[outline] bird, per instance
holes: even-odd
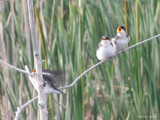
[[[98,46],[98,48],[96,52],[96,55],[99,60],[104,61],[108,60],[109,59],[113,56],[115,55],[115,48],[113,46],[112,42],[111,42],[109,37],[105,35],[106,36],[102,36],[101,40]]]
[[[117,51],[122,50],[127,46],[130,41],[130,37],[128,34],[127,36],[126,29],[124,26],[120,25],[121,26],[118,26],[117,30],[117,34],[113,39],[112,37],[111,41],[113,45],[116,50]]]
[[[57,71],[46,69],[42,69],[42,74],[44,82],[45,81],[44,85],[45,89],[44,87],[44,92],[45,94],[54,93],[63,94],[63,95],[65,94],[56,87],[56,83],[58,83],[62,77],[63,72],[61,71]],[[36,73],[36,71],[34,68],[33,73]]]

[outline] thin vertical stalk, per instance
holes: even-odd
[[[141,116],[142,112],[142,94],[141,79],[141,73],[140,75],[141,70],[140,63],[140,59],[141,53],[140,52],[140,48],[137,48],[137,74],[138,72],[137,76],[138,75],[137,79],[138,77],[137,83],[138,81],[137,85],[138,83],[138,93],[139,105],[139,109],[140,113],[139,113]],[[139,41],[139,36],[140,38],[139,33],[139,0],[136,0],[136,39],[138,43]]]
[[[38,47],[38,43],[36,27],[35,19],[34,14],[33,0],[27,0],[28,6],[29,19],[31,32],[32,42],[33,49],[34,53],[34,58],[35,66],[37,73],[36,79],[38,82],[38,101],[40,106],[44,106],[40,108],[40,120],[48,120],[47,102],[47,97],[44,93],[44,88],[42,74],[42,66],[41,57]]]
[[[30,37],[30,33],[28,19],[27,8],[26,4],[27,4],[26,0],[21,1],[24,3],[22,3],[23,5],[23,9],[24,19],[24,23],[25,31],[26,35],[25,33],[27,47],[27,51],[29,58],[30,63],[32,64],[31,57],[31,50]]]
[[[126,28],[126,32],[129,36],[129,24],[128,15],[129,17],[128,10],[128,3],[129,2],[125,1],[125,24]]]
[[[63,0],[61,0],[61,19],[63,16]]]
[[[13,65],[17,66],[17,60],[16,51],[15,36],[15,32],[14,17],[14,0],[11,0],[11,14],[12,12],[11,21],[11,29],[12,43],[12,59]],[[17,85],[17,81],[15,76],[13,76],[13,82],[10,82],[10,86],[13,86],[14,84],[15,88],[19,87]],[[17,91],[15,91],[16,95],[18,94]]]
[[[25,35],[24,35],[26,39],[25,38],[26,42],[26,46],[27,44],[26,49],[28,54],[29,62],[32,67],[33,63],[32,65],[32,61],[31,57],[32,59],[31,52],[31,45],[30,34],[29,25],[28,18],[27,5],[26,7],[27,2],[26,0],[22,0],[22,7],[23,5],[22,9],[23,11],[24,23]],[[34,110],[32,106],[30,106],[30,110],[31,109],[29,114],[30,114],[28,117],[28,119],[35,119],[35,114]],[[20,80],[21,78],[20,87],[22,86],[21,91],[20,93],[23,94],[25,93],[21,92],[25,90],[23,90],[24,82],[23,84],[24,78],[23,80],[23,75],[19,76],[21,77]],[[34,89],[33,85],[29,82],[28,84],[29,84],[30,89]],[[35,89],[32,95],[33,96],[35,96]],[[22,103],[19,104],[22,105]],[[23,62],[22,59],[21,61]]]
[[[20,96],[20,102],[19,103],[21,107],[23,104],[23,97],[24,91],[23,93],[24,89],[23,90],[24,86],[24,83],[23,74],[20,74],[20,88],[19,86],[20,94],[19,92]],[[23,51],[21,49],[20,54],[20,60],[23,65]]]
[[[159,12],[159,22],[158,20],[160,26],[160,1],[158,2]]]
[[[126,28],[126,32],[129,36],[129,23],[128,16],[129,18],[128,9],[128,3],[129,2],[125,1],[125,24]],[[128,43],[128,48],[130,45],[130,43]]]
[[[2,51],[1,55],[2,53],[1,57],[4,61],[8,62],[8,60],[7,55],[8,55],[5,48],[6,45],[5,44],[4,38],[3,27],[3,22],[1,16],[0,17],[0,43],[2,48],[0,48],[0,51]],[[7,116],[4,118],[8,120],[11,119],[11,112],[12,112],[10,104],[8,98],[7,100],[7,95],[6,93],[3,97],[3,101],[5,106],[5,111],[4,109],[5,113],[4,115]],[[2,73],[4,77],[5,75],[5,83],[6,89],[10,84],[9,80],[10,80],[9,76],[9,72],[8,68],[5,67],[1,69],[3,70]]]
[[[47,1],[44,2],[40,2],[40,6],[38,7],[40,7],[40,11],[39,14],[42,27],[43,33],[45,40],[48,40],[47,30],[45,24],[43,12],[44,10],[45,14],[47,12],[46,7],[47,9]],[[45,8],[43,8],[43,3],[45,4]]]
[[[82,46],[82,9],[81,0],[79,0],[79,33],[80,47],[81,51],[83,47]]]
[[[50,50],[52,45],[51,44],[52,37],[53,27],[54,14],[55,8],[55,1],[57,0],[53,0],[52,12],[51,21],[50,29],[49,36],[49,45],[48,43],[49,47],[49,51]]]
[[[136,0],[136,39],[138,43],[139,41],[139,0]]]
[[[45,68],[48,69],[48,59],[46,49],[45,40],[44,36],[41,22],[38,10],[37,6],[35,6],[35,11],[38,24],[38,26],[40,34],[42,45],[42,50],[45,57]]]
[[[16,52],[15,54],[15,47],[16,49],[15,44],[15,32],[14,19],[14,0],[11,0],[11,14],[12,12],[11,21],[11,28],[12,42],[12,55],[13,65],[16,65],[16,61],[15,56]]]
[[[81,54],[80,52],[81,55],[80,57],[81,67],[81,71],[82,73],[84,69],[83,66],[84,62],[83,61],[83,48],[82,33],[82,0],[79,0],[79,35],[80,49]],[[83,120],[84,118],[84,103],[83,105],[84,101],[84,78],[82,78],[80,87],[81,91],[81,100],[82,108],[80,108],[81,110],[81,114]]]
[[[0,12],[4,12],[3,11],[5,4],[6,1],[0,1]]]

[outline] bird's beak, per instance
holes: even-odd
[[[36,70],[34,68],[33,73],[36,73]]]
[[[117,28],[119,34],[120,31],[121,33],[121,27],[118,26],[118,30]]]

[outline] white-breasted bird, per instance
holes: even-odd
[[[118,26],[117,30],[117,34],[114,39],[113,37],[111,40],[115,49],[119,51],[119,50],[123,50],[128,44],[130,41],[130,36],[126,34],[126,28],[123,26]]]
[[[96,52],[96,55],[98,59],[104,61],[115,55],[115,48],[114,48],[112,43],[109,38],[110,37],[104,36],[101,38],[101,41],[98,46],[98,48]]]
[[[42,71],[43,79],[45,82],[44,86],[45,86],[44,92],[45,94],[54,93],[63,94],[63,95],[65,94],[56,87],[57,82],[59,85],[59,81],[61,81],[63,73],[62,71],[58,71],[50,70],[43,69]],[[34,68],[33,73],[36,73],[36,71]]]

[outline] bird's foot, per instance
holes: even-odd
[[[45,87],[47,83],[47,81],[43,81],[43,86]]]
[[[124,52],[124,49],[122,49],[118,52]]]
[[[122,49],[121,52],[124,52],[124,49]]]
[[[120,49],[122,50],[116,50],[116,53],[124,52],[124,49]]]
[[[118,50],[117,49],[115,53],[118,53],[120,51]]]
[[[113,59],[111,58],[113,57],[109,57],[109,60]]]

